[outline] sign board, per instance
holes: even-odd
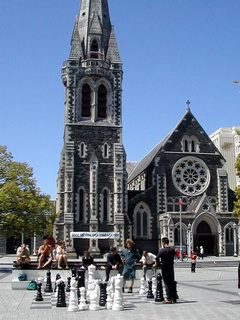
[[[119,239],[120,237],[120,233],[118,232],[71,232],[70,235],[72,239]]]

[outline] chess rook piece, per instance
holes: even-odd
[[[78,288],[85,287],[85,269],[81,269],[77,271],[78,279]]]
[[[71,284],[71,277],[68,277],[67,280],[66,292],[70,292]]]
[[[148,289],[147,298],[149,299],[153,299],[154,297],[152,290],[152,281],[150,281],[152,280],[148,281]]]
[[[75,279],[73,277],[72,279],[70,278],[71,279],[70,286],[70,291],[69,302],[68,311],[72,312],[76,312],[79,311],[78,303],[77,290],[77,283]]]
[[[164,301],[163,292],[162,281],[162,277],[160,273],[157,276],[157,282],[156,295],[155,302],[160,302]]]
[[[42,293],[41,286],[42,288],[42,284],[43,283],[39,282],[37,284],[37,294],[35,300],[36,301],[43,301]]]
[[[60,274],[56,274],[55,284],[54,291],[55,293],[57,290],[57,282],[60,278],[61,280],[61,275]]]
[[[100,291],[100,295],[99,304],[100,306],[104,306],[106,305],[107,295],[106,289],[107,287],[107,283],[105,282],[101,282],[103,283],[99,283]]]
[[[47,275],[46,283],[45,292],[50,293],[48,292],[53,292],[52,284],[51,279],[51,274],[50,270],[48,270]]]
[[[146,294],[145,281],[144,277],[140,279],[140,285],[139,294],[141,295],[145,295]]]
[[[65,285],[63,281],[59,280],[57,281],[59,281],[58,286],[58,293],[56,307],[67,307],[65,293]]]
[[[123,294],[122,290],[123,284],[123,278],[119,273],[118,275],[114,277],[115,290],[114,295],[113,303],[112,308],[113,311],[122,311],[123,309]]]
[[[86,302],[86,289],[83,287],[81,287],[80,290],[80,297],[79,310],[87,310],[88,308],[88,306]]]

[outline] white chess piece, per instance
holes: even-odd
[[[87,310],[88,308],[88,306],[86,302],[86,289],[83,287],[81,287],[80,290],[80,297],[79,310]]]
[[[74,277],[73,279],[72,277],[71,281],[70,294],[69,298],[69,302],[68,311],[73,312],[75,312],[79,310],[78,305],[77,288],[77,283]]]
[[[108,310],[112,310],[113,299],[112,298],[112,285],[108,286],[106,290],[107,292],[106,308]]]
[[[88,290],[90,302],[89,306],[89,310],[92,311],[96,311],[100,309],[99,303],[100,293],[99,284],[98,286],[97,280],[91,280],[93,281],[89,284],[89,288]]]
[[[114,311],[122,311],[123,309],[123,294],[122,290],[123,284],[123,278],[119,273],[118,275],[114,277],[115,288],[114,299],[112,307],[113,312]]]
[[[141,295],[145,295],[146,293],[145,280],[143,276],[140,280],[140,285],[139,294]]]
[[[156,278],[154,275],[152,278],[152,289],[154,297],[156,293],[157,282],[156,284]]]

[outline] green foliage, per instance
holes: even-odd
[[[48,195],[43,195],[36,186],[36,182],[33,176],[33,170],[27,164],[13,161],[12,155],[8,152],[6,147],[0,145],[0,212],[1,232],[7,236],[19,236],[23,231],[26,236],[32,236],[33,234],[40,235],[50,231],[56,217],[54,207]]]
[[[238,217],[240,220],[240,188],[239,185],[236,189],[235,193],[236,195],[236,201],[234,203],[234,211],[235,213]],[[240,154],[239,154],[236,159],[235,167],[237,172],[237,174],[240,178]],[[237,134],[240,135],[240,133],[238,130]]]

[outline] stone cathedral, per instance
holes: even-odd
[[[80,12],[75,24],[72,36],[70,54],[62,69],[62,78],[65,88],[64,146],[62,151],[58,181],[57,211],[59,215],[55,224],[55,235],[57,239],[64,239],[68,245],[78,252],[82,252],[88,248],[93,252],[97,253],[108,250],[111,240],[85,239],[70,240],[70,232],[75,231],[105,232],[110,231],[120,232],[120,238],[111,243],[119,247],[123,247],[124,232],[127,206],[127,186],[126,157],[122,139],[122,80],[123,74],[121,61],[113,27],[110,20],[108,4],[108,0],[81,0]]]
[[[62,69],[62,77],[65,89],[64,144],[62,151],[58,178],[57,217],[55,225],[55,235],[57,239],[64,239],[67,245],[79,254],[88,249],[95,254],[107,252],[112,244],[121,249],[126,238],[133,238],[139,250],[148,250],[154,253],[158,251],[161,237],[169,236],[171,245],[179,248],[181,244],[184,251],[188,252],[202,245],[206,254],[217,255],[235,255],[239,252],[240,234],[240,225],[233,213],[233,195],[228,187],[227,172],[222,168],[225,160],[192,113],[188,104],[186,113],[175,128],[139,162],[132,172],[127,173],[126,156],[122,142],[122,80],[123,74],[121,61],[114,30],[111,24],[107,0],[82,0],[79,14],[74,27],[69,58],[65,62]],[[120,239],[71,239],[70,235],[72,231],[99,232],[119,232]]]

